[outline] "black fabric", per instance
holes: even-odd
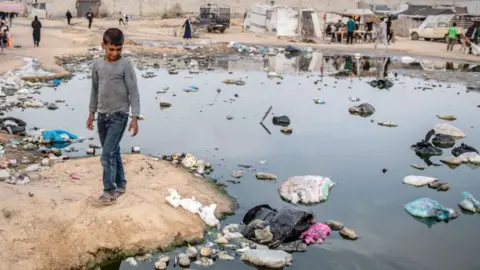
[[[473,152],[478,153],[478,152],[475,148],[470,146],[463,143],[461,145],[452,149],[452,154],[456,157],[457,157],[465,153],[469,152]]]
[[[286,127],[290,125],[290,118],[289,120],[288,116],[274,116],[272,119],[273,125],[281,126]]]
[[[25,132],[27,123],[17,118],[9,117],[4,118],[0,119],[0,129],[8,132],[9,130],[10,129],[13,134],[16,134]],[[13,126],[7,127],[5,124],[6,121],[10,121],[14,122],[19,126]]]
[[[266,228],[269,227],[270,231],[273,236],[270,243],[266,243],[269,247],[274,248],[280,247],[284,243],[290,243],[298,240],[300,235],[310,227],[314,222],[314,217],[311,211],[305,211],[295,208],[283,208],[278,211],[272,208],[268,205],[258,205],[247,212],[243,218],[243,222],[246,226],[242,232],[245,237],[253,241],[259,241],[255,237],[254,229],[258,229],[259,225]],[[255,224],[253,229],[251,224]]]

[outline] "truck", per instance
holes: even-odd
[[[418,28],[413,28],[409,29],[409,33],[412,40],[418,40],[422,38],[427,41],[442,40],[446,40],[448,33],[448,28],[454,24],[452,23],[456,23],[459,35],[464,34],[469,27],[475,22],[479,20],[480,16],[472,15],[468,14],[464,15],[458,14],[451,14],[447,15],[440,15],[428,16]]]
[[[200,7],[200,16],[196,17],[194,23],[193,21],[194,26],[202,28],[202,27],[206,28],[206,31],[210,33],[213,32],[218,31],[223,34],[230,26],[230,19],[231,15],[230,12],[230,8],[228,5],[218,4],[207,4]]]

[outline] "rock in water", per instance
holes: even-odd
[[[441,162],[445,164],[450,165],[458,166],[462,164],[463,162],[460,158],[456,157],[448,157],[450,158],[441,159]]]
[[[188,249],[187,247],[186,254],[189,258],[196,258],[198,253],[197,249],[194,247],[189,247]]]
[[[188,268],[189,267],[191,262],[189,258],[186,254],[183,253],[178,255],[178,263],[180,267]]]
[[[333,230],[334,230],[338,231],[343,229],[344,227],[344,225],[340,222],[332,220],[328,220],[324,223],[328,226]]]
[[[420,176],[409,175],[404,178],[403,183],[406,184],[412,185],[417,187],[421,187],[433,182],[438,181],[438,179],[432,177]]]
[[[367,117],[373,115],[375,112],[375,108],[371,105],[367,103],[362,103],[361,105],[355,106],[350,107],[349,110],[350,114],[358,115],[363,117]]]
[[[288,127],[290,124],[291,123],[289,118],[287,117],[289,116],[274,116],[272,119],[273,125],[281,126],[286,127]]]
[[[212,249],[208,247],[202,247],[200,251],[201,256],[204,257],[211,257],[212,253]]]
[[[248,250],[241,256],[241,260],[248,262],[256,266],[260,267],[277,268],[281,268],[285,266],[290,266],[293,259],[292,255],[284,251],[280,250],[256,249],[258,250]]]
[[[378,121],[378,123],[377,124],[381,126],[390,127],[398,127],[398,124],[394,123],[395,122],[390,122]]]
[[[230,255],[225,251],[222,251],[218,253],[217,254],[218,259],[232,261],[235,259],[234,257]]]
[[[287,135],[291,135],[293,133],[293,129],[292,128],[284,127],[286,128],[282,128],[281,131],[283,134]]]
[[[262,173],[260,172],[256,174],[256,178],[259,180],[276,180],[277,178],[277,176],[273,174],[269,173]]]
[[[459,207],[464,210],[470,212],[474,213],[478,210],[475,207],[474,203],[472,201],[465,199],[459,203]]]
[[[437,115],[438,118],[442,120],[453,121],[457,119],[456,116],[452,115]]]
[[[47,106],[47,109],[52,110],[57,110],[59,108],[57,104],[53,103],[49,103]]]
[[[436,134],[434,138],[432,140],[432,144],[437,147],[442,148],[450,148],[454,146],[455,144],[455,139],[453,136],[442,134]]]
[[[236,178],[240,178],[243,177],[244,173],[244,171],[236,171],[232,172],[232,177]]]
[[[224,237],[220,237],[218,238],[214,241],[218,244],[224,244],[222,245],[228,244],[228,239],[227,239]]]
[[[195,264],[206,267],[211,266],[214,264],[213,260],[210,258],[203,257],[199,259],[194,262]]]
[[[425,168],[423,165],[419,164],[414,164],[410,165],[411,167],[419,170],[424,170]]]
[[[165,101],[161,101],[163,102],[160,102],[160,107],[163,108],[168,108],[172,106],[171,103]]]
[[[452,136],[456,138],[463,138],[466,136],[465,133],[458,128],[448,123],[444,123],[440,124],[436,124],[433,128],[436,134],[443,134]]]
[[[344,239],[351,240],[357,240],[358,238],[358,237],[355,232],[347,228],[343,228],[343,229],[339,231],[339,233]]]
[[[156,270],[163,270],[167,269],[167,264],[165,262],[161,261],[156,261],[158,262],[155,262],[154,266]]]

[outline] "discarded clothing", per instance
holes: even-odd
[[[45,130],[42,136],[44,140],[49,141],[53,143],[70,142],[70,140],[74,140],[78,139],[78,136],[64,130]]]
[[[428,198],[420,198],[405,205],[404,207],[407,212],[414,217],[425,219],[432,219],[435,221],[448,221],[457,217],[457,213],[451,208],[446,208],[436,201]],[[432,224],[426,224],[430,226]]]
[[[349,110],[350,114],[358,115],[363,117],[367,117],[373,115],[375,112],[375,108],[371,105],[367,103],[362,103],[361,105],[355,106],[350,107]]]
[[[431,137],[435,134],[435,130],[430,130],[426,135],[425,139],[411,146],[411,148],[417,155],[421,157],[425,157],[438,156],[443,154],[443,150],[434,146],[429,142]]]
[[[379,79],[381,80],[373,80],[369,82],[368,82],[373,88],[384,89],[390,89],[394,84],[390,80],[386,79],[385,80]]]
[[[459,207],[463,209],[464,210],[475,213],[475,212],[480,213],[480,201],[477,200],[473,195],[468,192],[463,192],[462,194],[464,198],[459,204]]]
[[[300,235],[310,227],[314,222],[314,217],[311,211],[305,211],[294,208],[283,208],[278,211],[272,208],[268,205],[258,205],[249,210],[245,215],[242,222],[247,226],[240,232],[247,238],[258,243],[267,245],[271,248],[278,248],[281,244],[293,242],[299,239]]]
[[[295,46],[290,45],[286,47],[285,50],[286,53],[297,53],[301,51]]]
[[[288,116],[274,116],[272,119],[273,125],[281,126],[286,127],[290,125],[290,118],[289,120]]]
[[[309,245],[312,244],[322,244],[326,237],[330,235],[331,231],[330,227],[322,223],[317,223],[312,225],[307,229],[307,230],[300,235],[300,238],[303,239],[305,243]]]
[[[295,176],[290,178],[285,182],[281,186],[279,190],[281,197],[286,200],[295,204],[300,203],[306,204],[317,203],[322,202],[328,200],[330,190],[337,184],[331,180],[327,177],[307,175],[308,176]]]
[[[452,154],[456,157],[457,157],[465,153],[472,152],[474,152],[478,154],[478,152],[475,148],[470,146],[463,143],[461,145],[452,149]]]

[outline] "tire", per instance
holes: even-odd
[[[418,33],[414,32],[411,34],[411,39],[414,40],[419,40],[419,36]]]
[[[8,132],[8,128],[4,124],[5,121],[11,121],[16,123],[18,125],[10,127],[10,131],[11,130],[13,134],[23,133],[25,132],[27,123],[17,118],[9,117],[4,118],[0,119],[1,130],[3,130]]]
[[[428,38],[424,38],[425,41],[430,41],[432,39]]]

